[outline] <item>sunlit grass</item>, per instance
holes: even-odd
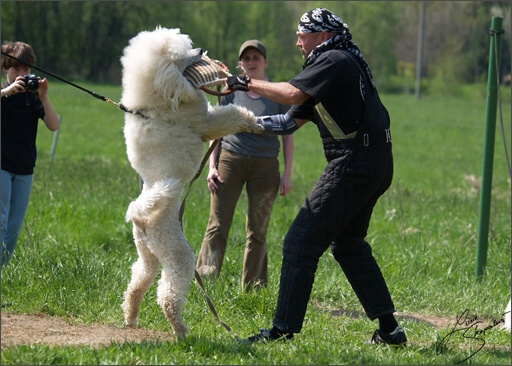
[[[481,178],[485,121],[485,100],[448,98],[434,96],[416,100],[413,96],[383,95],[383,100],[391,113],[395,163],[394,184],[376,205],[367,241],[372,244],[374,255],[381,266],[399,312],[441,316],[454,318],[466,309],[486,319],[499,319],[510,296],[510,183],[501,136],[497,127],[487,271],[482,282],[475,281],[475,264],[479,219],[479,182]],[[2,272],[2,302],[14,303],[6,311],[16,313],[44,313],[54,316],[67,317],[86,324],[101,323],[122,326],[123,318],[120,306],[136,254],[129,224],[123,219],[128,205],[139,193],[139,182],[126,157],[123,134],[123,113],[114,106],[93,98],[66,85],[52,83],[52,101],[63,119],[55,156],[50,158],[53,135],[41,125],[38,140],[39,155],[30,205],[18,247],[10,264]],[[378,325],[365,317],[335,316],[339,308],[362,314],[362,309],[341,270],[328,250],[321,259],[302,333],[292,342],[253,346],[239,345],[233,336],[245,337],[271,324],[277,298],[283,238],[298,210],[326,163],[315,125],[309,123],[297,132],[292,193],[276,200],[269,229],[269,286],[256,292],[243,293],[240,282],[245,234],[245,194],[241,197],[231,232],[228,250],[220,279],[205,281],[207,293],[212,299],[222,320],[233,328],[233,333],[226,332],[211,313],[199,286],[193,282],[184,315],[192,334],[182,342],[155,342],[114,344],[96,349],[86,346],[52,347],[37,345],[2,348],[1,364],[450,364],[469,356],[472,345],[461,339],[440,355],[436,354],[434,344],[440,331],[428,323],[406,319],[402,322],[410,340],[409,348],[399,352],[365,344]],[[184,220],[185,232],[195,253],[199,250],[208,219],[209,198],[203,176],[195,182],[187,202]],[[485,336],[487,346],[468,360],[468,364],[510,364],[510,334],[494,329]],[[153,285],[142,304],[140,325],[146,329],[172,331],[156,302],[156,291]],[[118,86],[87,85],[93,90],[117,102],[120,92]],[[504,120],[510,151],[510,104],[506,104]]]

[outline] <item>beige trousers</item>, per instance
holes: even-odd
[[[246,290],[256,285],[268,285],[268,263],[266,235],[273,205],[277,196],[280,181],[279,162],[277,158],[259,158],[235,153],[221,148],[218,165],[218,173],[224,180],[215,194],[211,195],[210,212],[209,221],[197,261],[197,270],[200,275],[220,275],[227,246],[228,239],[237,203],[245,185],[248,201],[248,210],[246,218],[246,242],[243,267],[242,285]]]

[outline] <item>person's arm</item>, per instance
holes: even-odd
[[[272,135],[291,135],[304,124],[310,120],[306,119],[293,118],[288,112],[285,114],[278,114],[270,116],[266,116],[256,117],[256,122],[260,125],[264,127],[265,133]]]
[[[54,131],[58,130],[60,126],[60,123],[58,115],[55,110],[48,96],[48,92],[49,88],[48,86],[48,82],[46,78],[45,78],[39,82],[39,89],[38,87],[39,98],[42,103],[45,113],[43,120],[45,124],[49,130]]]
[[[293,135],[282,135],[283,146],[284,168],[280,184],[280,195],[283,196],[289,193],[292,187],[291,178],[293,157],[294,155],[294,139]]]
[[[226,83],[229,90],[252,91],[266,98],[281,104],[294,105],[301,104],[307,101],[311,96],[287,82],[272,82],[264,80],[255,79],[251,79],[245,76],[244,77],[236,76],[232,76],[227,79]]]
[[[299,89],[287,82],[272,82],[261,80],[251,79],[248,85],[248,89],[278,103],[292,105],[301,104],[308,100],[311,96],[305,93]]]

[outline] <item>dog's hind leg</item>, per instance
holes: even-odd
[[[137,245],[138,259],[132,266],[132,273],[131,280],[124,294],[124,303],[121,305],[124,312],[125,324],[130,327],[137,328],[138,324],[138,315],[141,303],[145,294],[154,281],[159,268],[159,260],[148,248],[143,238],[145,235],[142,230],[134,225],[134,235]]]
[[[130,203],[126,215],[126,221],[131,221],[142,230],[152,226],[166,213],[169,206],[175,201],[179,199],[184,184],[181,180],[174,178],[165,178],[154,183],[148,188],[149,183],[144,185],[141,193],[138,198]]]
[[[160,259],[162,264],[162,272],[157,291],[158,301],[166,317],[171,324],[175,333],[179,338],[183,338],[188,334],[189,330],[182,317],[182,313],[194,274],[195,268],[195,256],[186,239],[184,239],[184,243],[178,249],[173,251],[170,255]],[[172,245],[179,245],[177,242]]]

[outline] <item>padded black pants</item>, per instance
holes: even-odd
[[[368,316],[372,320],[381,316],[393,313],[395,309],[387,286],[380,269],[372,254],[371,246],[365,241],[373,209],[378,199],[391,185],[393,173],[393,163],[391,142],[365,147],[361,146],[355,147],[355,141],[339,141],[331,146],[324,144],[328,164],[320,178],[304,203],[285,237],[284,243],[279,296],[273,325],[281,330],[294,333],[301,331],[314,280],[319,258],[330,246],[334,257],[339,263]]]

